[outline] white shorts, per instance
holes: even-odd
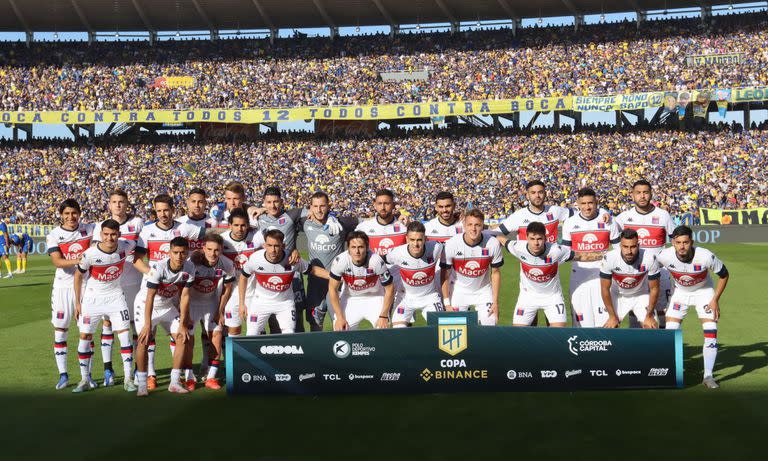
[[[439,294],[434,294],[426,297],[409,299],[405,298],[394,310],[392,314],[392,323],[413,323],[415,319],[413,314],[417,311],[421,311],[422,316],[426,321],[428,312],[439,312],[444,310],[443,304]]]
[[[180,314],[178,308],[174,307],[161,310],[154,310],[153,308],[151,319],[151,331],[154,332],[159,324],[169,335],[175,335],[178,331],[179,324],[180,320],[179,316]],[[136,331],[140,333],[145,324],[145,320],[144,311],[145,307],[144,302],[136,303],[134,310],[135,326]]]
[[[516,306],[513,317],[513,325],[531,325],[539,310],[544,310],[546,317],[550,324],[555,323],[566,323],[567,319],[565,311],[565,305],[562,301],[561,303],[538,306]]]
[[[612,291],[611,294],[613,304],[620,322],[624,319],[629,312],[633,312],[637,319],[640,323],[644,322],[646,318],[649,301],[649,293],[644,293],[625,296]]]
[[[340,298],[341,308],[351,331],[357,329],[362,320],[368,320],[374,329],[381,312],[384,296],[357,296],[355,297],[344,297]],[[330,308],[331,317],[335,322],[335,312]]]
[[[214,320],[218,306],[215,299],[211,301],[203,303],[196,303],[190,302],[190,316],[192,324],[190,329],[190,333],[194,333],[197,324],[202,322],[204,330],[208,333],[213,332],[217,325],[217,324]]]
[[[659,280],[660,284],[659,290],[659,294],[655,308],[656,313],[663,314],[669,304],[674,288],[671,282],[671,276],[669,272],[666,268],[660,267],[660,276]]]
[[[715,293],[713,288],[706,288],[691,292],[684,292],[677,290],[674,292],[669,302],[669,306],[666,311],[666,317],[682,320],[686,316],[689,306],[695,306],[698,317],[705,320],[714,320],[714,313],[710,310],[708,305]]]
[[[54,328],[63,329],[68,329],[74,314],[75,296],[73,285],[66,287],[53,287],[51,295],[52,317],[52,323]]]
[[[572,274],[570,285],[573,326],[590,328],[597,327],[602,327],[607,321],[609,317],[602,299],[600,280],[599,278],[587,280],[575,280]]]
[[[248,308],[247,321],[246,336],[255,336],[260,334],[265,328],[271,315],[275,315],[282,334],[287,334],[294,333],[296,322],[296,313],[295,304],[293,300],[271,305],[262,303],[258,308]]]
[[[107,320],[111,322],[113,331],[120,331],[129,329],[130,325],[130,314],[124,296],[121,294],[116,296],[104,297],[84,297],[81,303],[82,312],[78,320],[78,326],[81,333],[88,334],[93,334],[96,330],[100,321]]]
[[[124,286],[122,287],[125,297],[125,301],[127,306],[134,306],[135,304],[136,297],[141,288],[141,283]],[[132,324],[134,321],[134,313],[133,309],[129,309],[130,321]]]
[[[492,293],[485,290],[480,292],[474,293],[458,292],[454,291],[451,296],[452,307],[460,311],[468,311],[473,308],[478,314],[478,321],[480,325],[489,326],[497,326],[498,320],[491,310],[492,302]]]
[[[234,293],[229,302],[225,305],[224,314],[224,325],[229,328],[238,328],[242,326],[242,320],[239,313],[239,296],[235,297],[236,293]],[[246,305],[250,302],[247,300]],[[238,298],[234,301],[232,300]]]

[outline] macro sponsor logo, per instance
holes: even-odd
[[[310,248],[315,251],[322,252],[328,252],[336,250],[338,246],[337,244],[330,243],[330,239],[327,235],[319,234],[314,240],[310,242]]]
[[[379,247],[384,248],[389,248],[395,245],[392,239],[388,238],[383,238],[379,243]]]
[[[580,352],[591,352],[608,351],[613,344],[610,340],[586,340],[578,341],[578,335],[575,335],[567,339],[568,349],[572,354],[578,356]]]
[[[303,346],[290,345],[263,345],[259,350],[262,355],[304,355]]]

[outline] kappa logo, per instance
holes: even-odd
[[[594,234],[592,233],[588,233],[583,237],[583,241],[587,243],[593,243],[597,241],[598,241],[598,237]]]
[[[389,238],[385,238],[380,241],[379,246],[384,248],[388,248],[394,246],[394,242]]]

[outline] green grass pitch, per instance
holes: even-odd
[[[595,391],[572,393],[489,393],[432,395],[300,397],[227,397],[224,391],[201,389],[185,397],[166,392],[170,360],[166,338],[158,338],[157,365],[161,385],[149,398],[139,399],[117,387],[77,395],[52,389],[58,377],[53,357],[50,318],[50,290],[53,268],[45,256],[32,257],[26,275],[0,280],[0,407],[2,411],[3,459],[143,459],[148,456],[183,459],[245,456],[249,459],[484,459],[488,458],[593,459],[648,459],[652,457],[684,459],[764,459],[763,445],[768,429],[768,322],[765,312],[768,289],[768,245],[723,244],[710,247],[726,262],[732,278],[721,303],[720,346],[715,375],[722,387],[713,391],[702,387],[701,327],[693,312],[684,323],[685,355],[685,388],[681,390],[629,391]],[[517,292],[518,266],[509,256],[503,269],[502,324],[509,325]],[[69,335],[70,383],[78,380],[75,327]],[[101,354],[97,349],[93,374],[99,382],[102,376]],[[117,340],[113,354],[116,371],[121,374]],[[568,270],[563,270],[563,287],[567,287]]]

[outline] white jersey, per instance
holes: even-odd
[[[76,260],[90,247],[93,235],[94,225],[81,223],[75,230],[67,230],[59,226],[51,230],[46,238],[47,248],[47,252],[49,255],[56,252],[60,252],[65,260]],[[74,266],[66,268],[56,268],[53,286],[54,288],[71,287],[73,283],[74,273],[76,268]]]
[[[526,228],[532,222],[539,222],[543,223],[546,229],[547,242],[552,243],[557,242],[558,236],[558,227],[559,223],[563,222],[573,213],[569,209],[554,205],[546,205],[543,211],[539,213],[532,212],[529,207],[522,208],[516,211],[501,223],[499,227],[503,234],[507,235],[511,234],[516,236],[517,240],[526,240],[527,233]]]
[[[591,219],[584,218],[580,212],[564,220],[562,228],[562,245],[570,247],[575,253],[588,252],[603,252],[608,251],[611,244],[618,242],[620,232],[614,220],[605,224],[603,216],[599,214]],[[591,275],[597,279],[601,261],[574,261],[572,265],[574,272],[584,272],[584,275]]]
[[[351,255],[346,251],[335,257],[330,268],[330,277],[343,283],[345,288],[342,292],[342,297],[349,298],[376,297],[384,295],[384,286],[392,284],[392,278],[382,258],[369,250],[364,264],[359,266],[353,263]]]
[[[722,261],[717,258],[714,253],[707,249],[693,246],[693,258],[688,262],[683,262],[678,259],[675,249],[671,247],[664,250],[658,255],[657,260],[660,266],[665,267],[670,273],[674,282],[676,292],[692,293],[700,289],[713,288],[712,280],[709,274],[709,270],[711,270],[719,275],[724,275],[727,271]]]
[[[168,257],[170,249],[170,242],[173,238],[180,237],[185,237],[188,241],[199,240],[204,237],[204,231],[197,227],[177,221],[173,221],[172,227],[165,229],[161,228],[157,222],[144,226],[139,235],[138,243],[136,249],[146,252],[150,268],[158,262]]]
[[[435,280],[436,267],[440,260],[443,247],[441,243],[426,241],[423,254],[419,257],[415,257],[410,254],[407,244],[397,247],[386,256],[386,262],[391,265],[391,270],[397,272],[401,278],[406,300],[418,299],[439,294]]]
[[[136,298],[142,302],[146,300],[148,288],[156,288],[157,290],[153,306],[155,311],[162,311],[178,306],[181,291],[186,287],[191,287],[194,282],[195,269],[194,264],[187,259],[178,271],[173,271],[170,266],[170,257],[156,263],[154,269],[145,275],[146,280]]]
[[[214,266],[207,265],[205,261],[199,264],[194,264],[195,270],[194,282],[190,292],[191,302],[207,303],[208,302],[218,302],[217,297],[221,294],[218,289],[220,280],[227,284],[232,283],[235,279],[235,270],[233,262],[225,257],[220,257]]]
[[[139,235],[144,226],[144,221],[140,218],[135,216],[129,217],[120,226],[120,241],[132,241],[135,247],[138,241]],[[121,283],[124,287],[137,285],[141,283],[142,274],[133,266],[134,258],[134,249],[131,249],[127,258],[123,274],[121,278]],[[103,221],[97,223],[94,230],[93,241],[97,242],[101,241],[100,233]]]
[[[187,215],[177,218],[178,222],[192,226],[193,226],[201,230],[201,234],[196,238],[188,238],[191,250],[199,249],[203,247],[203,241],[206,231],[217,227],[217,221],[210,217],[204,215],[204,217],[200,219],[194,219]]]
[[[247,277],[254,276],[253,285],[253,292],[260,304],[276,304],[295,301],[292,286],[296,271],[306,275],[310,270],[310,265],[302,259],[295,265],[288,264],[289,253],[284,252],[282,259],[277,263],[273,263],[267,260],[265,250],[260,250],[251,255],[242,269],[242,273]]]
[[[128,257],[135,246],[135,242],[119,239],[117,247],[114,251],[107,253],[100,249],[98,244],[89,248],[83,253],[81,262],[76,266],[80,272],[88,274],[84,286],[83,297],[109,297],[123,294],[121,279],[124,275],[126,265],[133,265],[130,263],[126,264]]]
[[[426,229],[426,238],[430,241],[435,241],[440,243],[444,243],[452,237],[463,233],[463,222],[457,219],[453,224],[445,226],[437,216],[424,224]]]
[[[444,267],[453,269],[455,279],[452,296],[457,293],[466,294],[477,294],[481,292],[485,295],[490,296],[492,292],[490,274],[490,268],[497,268],[502,266],[504,262],[500,243],[496,238],[483,231],[481,241],[475,245],[470,245],[466,243],[464,234],[455,235],[446,242],[443,252],[443,259],[441,263]]]
[[[559,265],[572,259],[574,253],[570,248],[556,244],[546,243],[544,250],[541,255],[533,255],[528,249],[527,242],[509,240],[506,246],[507,250],[521,262],[520,293],[518,303],[518,307],[542,306],[562,303],[562,290],[559,275]]]
[[[612,279],[612,290],[623,296],[630,296],[638,294],[644,294],[649,293],[648,280],[656,280],[660,278],[659,266],[656,260],[656,255],[651,251],[640,249],[637,257],[633,262],[627,263],[622,257],[620,248],[616,248],[605,255],[601,263],[600,277],[604,279]]]
[[[369,246],[372,251],[380,256],[385,256],[394,249],[406,243],[406,227],[395,218],[388,224],[380,224],[375,216],[374,218],[359,223],[355,230],[361,231],[367,234],[369,238]]]
[[[669,213],[661,208],[656,207],[651,211],[647,213],[641,213],[634,207],[631,209],[623,212],[616,217],[615,220],[620,230],[629,229],[635,230],[638,234],[640,247],[646,249],[655,254],[659,254],[663,250],[669,235],[671,235],[674,229],[674,223]]]
[[[224,241],[224,245],[221,253],[233,263],[236,270],[240,271],[252,254],[261,249],[264,243],[263,235],[260,231],[250,230],[243,239],[238,240],[231,236],[231,230],[221,234]]]

